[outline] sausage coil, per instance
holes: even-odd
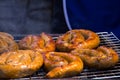
[[[82,73],[83,67],[83,63],[80,58],[71,54],[59,52],[51,52],[47,53],[45,58],[44,61],[44,66],[46,71],[47,69],[48,73],[46,75],[47,78],[60,78],[72,76],[79,74],[81,71]]]
[[[80,57],[87,67],[97,69],[105,69],[110,68],[114,66],[115,66],[115,64],[119,61],[119,57],[117,53],[111,48],[105,47],[106,46],[102,46],[98,47],[95,51],[95,49],[76,49],[71,52],[71,54],[76,55]]]
[[[14,38],[11,34],[3,32],[0,32],[0,53],[6,52],[9,51],[13,51],[18,50],[18,46],[14,39]]]
[[[58,38],[56,41],[56,46],[59,51],[61,51],[70,52],[70,51],[75,49],[78,48],[83,48],[81,49],[87,48],[91,49],[97,47],[99,45],[100,41],[99,36],[94,32],[89,30],[81,29],[75,29],[77,30],[72,30],[67,32],[59,37]]]
[[[19,78],[31,75],[39,69],[40,69],[43,63],[43,59],[42,55],[38,52],[35,52],[31,50],[20,50],[16,51],[12,51],[4,53],[3,52],[0,56],[0,78]]]
[[[19,41],[19,45],[20,49],[29,49],[33,50],[46,51],[44,52],[49,51],[54,51],[55,49],[55,43],[51,36],[48,35],[44,33],[41,33],[40,36],[36,35],[28,35],[24,37],[24,38]]]

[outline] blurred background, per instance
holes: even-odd
[[[63,0],[0,0],[0,31],[3,32],[7,32],[13,35],[22,35],[35,34],[39,34],[42,32],[51,33],[49,34],[60,33],[64,33],[69,30],[65,21],[64,13],[63,10],[63,6],[62,1],[65,1]],[[71,23],[72,29],[81,28],[88,29],[92,30],[96,32],[100,32],[107,31],[112,32],[119,37],[120,37],[119,33],[120,25],[119,20],[120,19],[119,12],[120,14],[119,5],[120,0],[113,1],[111,0],[110,2],[107,0],[98,0],[100,1],[93,0],[89,2],[87,0],[83,0],[84,3],[87,3],[83,5],[82,1],[76,0],[75,1],[69,0],[67,0],[67,7],[69,11],[68,13],[69,19]],[[72,14],[72,11],[70,12],[73,8],[74,14]],[[88,10],[88,12],[84,12],[84,8],[86,10]],[[81,15],[82,13],[86,13],[83,15]],[[96,3],[99,4],[97,7]],[[79,17],[81,18],[77,19],[79,15]],[[87,9],[84,7],[87,6]],[[76,15],[77,17],[77,18],[75,17]],[[101,2],[100,4],[98,3]],[[101,3],[104,2],[106,3]],[[103,4],[105,5],[100,5]],[[93,5],[95,6],[90,6]],[[100,13],[100,17],[99,15]],[[77,11],[74,11],[75,10]],[[94,11],[91,11],[92,10]],[[97,13],[94,13],[95,12]]]
[[[13,34],[16,35],[33,34],[38,34],[42,32],[51,33],[63,33],[67,31],[65,30],[68,30],[65,23],[63,14],[62,9],[61,0],[29,0],[0,0],[0,31],[3,32],[7,32],[13,35]]]

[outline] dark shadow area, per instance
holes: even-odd
[[[7,32],[13,35],[21,35],[34,34],[38,34],[42,32],[51,33],[62,33],[66,31],[67,29],[67,28],[64,21],[65,21],[64,18],[62,8],[62,1],[60,0],[28,0],[0,0],[0,31],[3,32]]]

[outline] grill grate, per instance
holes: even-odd
[[[92,70],[84,69],[83,72],[76,76],[68,78],[62,78],[65,79],[72,79],[70,78],[75,79],[107,79],[120,78],[120,62],[118,62],[113,68],[106,70],[100,70],[102,71],[96,70]],[[112,33],[104,32],[100,32],[96,33],[99,35],[101,41],[100,45],[105,45],[114,49],[119,55],[120,57],[120,40],[111,32]],[[26,77],[24,78],[20,78],[20,80],[31,80],[35,79],[36,80],[40,79],[44,79],[45,74],[46,74],[44,70],[42,69],[40,69],[40,70],[31,76]],[[51,34],[51,37],[52,35],[55,40],[59,35],[60,37],[60,34]],[[19,41],[20,39],[21,37],[22,39],[23,35],[22,36],[18,35],[20,36],[15,36],[16,41]],[[16,78],[15,80],[17,80]]]

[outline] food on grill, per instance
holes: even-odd
[[[49,71],[48,72],[46,75],[47,78],[59,78],[70,77],[80,74],[81,71],[82,73],[83,67],[83,63],[80,58],[71,54],[60,52],[50,52],[45,55],[44,64],[45,70]]]
[[[19,50],[17,51],[12,51],[4,53],[3,52],[0,56],[0,78],[18,78],[27,76],[31,75],[39,69],[41,68],[39,67],[41,67],[43,63],[43,59],[42,55],[38,52],[37,52],[30,50]]]
[[[76,49],[71,52],[73,55],[76,55],[80,57],[87,67],[88,66],[89,68],[100,69],[105,69],[110,68],[116,65],[116,64],[119,60],[119,57],[117,53],[111,48],[105,47],[106,46],[102,46],[98,47],[95,51],[95,49]]]
[[[20,49],[29,49],[33,50],[46,51],[54,51],[55,49],[55,43],[51,36],[47,35],[49,34],[42,33],[39,35],[28,35],[24,37],[24,38],[19,41],[19,45]]]
[[[17,78],[26,77],[31,75],[37,71],[42,67],[42,64],[44,66],[44,70],[48,73],[44,76],[46,76],[46,78],[62,78],[75,76],[81,73],[83,69],[83,67],[86,67],[94,69],[107,69],[115,66],[119,60],[119,57],[117,53],[111,48],[103,46],[99,46],[100,40],[98,35],[94,32],[89,30],[81,29],[77,29],[75,30],[71,30],[60,36],[59,35],[57,40],[56,38],[56,42],[53,40],[51,36],[45,33],[41,33],[40,35],[28,35],[23,38],[18,42],[20,49],[23,49],[21,50],[17,50],[19,49],[17,43],[17,42],[14,41],[14,37],[10,34],[4,32],[0,32],[0,78]],[[59,52],[55,52],[55,49],[56,47]],[[46,53],[44,54],[40,55],[42,54],[40,53]],[[70,53],[65,53],[65,52],[69,52]],[[98,47],[97,49],[95,48]],[[82,64],[84,63],[85,65]]]
[[[14,39],[14,37],[10,34],[4,32],[0,32],[0,53],[6,52],[9,51],[13,51],[18,50],[18,46]]]
[[[70,52],[70,51],[75,49],[78,48],[90,48],[90,49],[94,48],[98,46],[100,42],[99,36],[94,32],[89,30],[81,29],[77,29],[75,30],[71,30],[67,32],[59,37],[58,38],[56,41],[56,44],[57,50],[61,51]]]

